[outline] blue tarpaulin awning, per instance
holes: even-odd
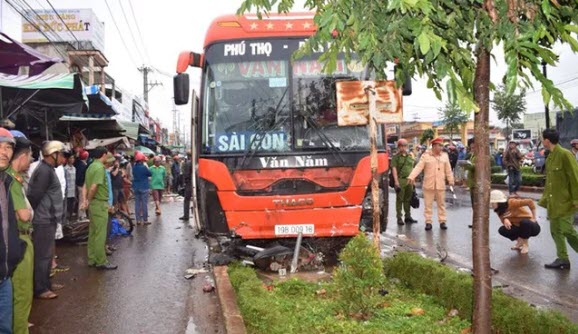
[[[89,101],[89,105],[88,114],[97,115],[101,115],[112,116],[118,114],[111,101],[108,97],[101,92],[99,86],[95,85],[85,86],[84,89],[85,94],[88,96]]]

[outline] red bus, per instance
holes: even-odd
[[[322,51],[293,61],[292,55],[315,30],[312,13],[294,13],[285,15],[273,15],[260,20],[254,15],[239,16],[233,15],[219,17],[212,22],[206,34],[203,53],[182,52],[179,57],[174,84],[176,104],[186,104],[190,95],[187,70],[189,66],[201,68],[202,74],[199,104],[192,112],[198,120],[193,124],[197,190],[197,204],[202,227],[208,235],[225,235],[250,239],[295,238],[300,231],[304,237],[347,237],[356,235],[364,224],[371,226],[372,208],[370,182],[371,177],[368,126],[337,127],[337,116],[335,82],[343,80],[368,80],[367,71],[355,61],[346,61],[345,56],[339,57],[335,71],[331,74],[324,73],[318,58]],[[383,129],[380,125],[378,144],[383,208],[386,204],[388,159]],[[386,224],[386,217],[382,217],[382,230]]]

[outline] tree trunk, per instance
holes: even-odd
[[[475,182],[473,216],[472,252],[473,256],[474,293],[473,332],[479,334],[491,333],[491,307],[492,291],[489,240],[489,195],[490,189],[489,114],[490,53],[482,44],[477,51],[477,63],[474,82],[474,94],[475,100],[480,109],[475,115],[474,126],[476,166],[475,171]]]

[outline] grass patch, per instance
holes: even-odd
[[[311,283],[296,279],[292,279],[274,284],[272,287],[266,286],[256,275],[254,269],[233,264],[229,269],[229,275],[237,294],[237,300],[249,333],[264,334],[287,333],[437,333],[457,333],[470,326],[469,322],[457,317],[447,316],[448,310],[436,303],[434,298],[421,294],[412,292],[405,288],[389,283],[388,294],[380,297],[380,306],[374,310],[372,316],[366,320],[355,319],[340,312],[339,298],[334,283]],[[421,308],[425,314],[421,315],[412,315],[412,309],[417,314]]]
[[[409,253],[399,253],[395,256],[385,260],[385,271],[388,276],[398,278],[408,289],[433,296],[435,301],[448,308],[455,308],[459,310],[460,317],[471,319],[473,303],[473,281],[470,275],[457,272],[451,268],[432,260],[423,258],[417,254]],[[500,291],[493,291],[492,298],[492,324],[494,333],[502,333],[547,334],[578,333],[578,327],[558,312],[552,311],[541,311],[534,308],[522,301],[507,295]]]
[[[449,310],[437,303],[434,298],[421,293],[413,292],[399,284],[395,284],[384,276],[382,264],[379,255],[362,234],[352,240],[343,251],[340,257],[343,265],[336,270],[334,280],[330,282],[312,283],[296,279],[279,282],[267,286],[259,279],[253,269],[236,264],[229,267],[229,274],[233,286],[237,294],[237,300],[249,333],[265,334],[286,333],[427,333],[459,333],[470,326],[469,322],[459,317],[449,315]]]

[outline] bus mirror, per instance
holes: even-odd
[[[408,96],[412,94],[412,81],[411,77],[407,77],[403,84],[402,91],[403,96]]]
[[[184,105],[188,103],[189,95],[189,75],[186,73],[180,73],[175,75],[173,79],[174,91],[174,100],[176,105]]]
[[[189,66],[201,68],[203,61],[203,54],[196,53],[188,51],[180,52],[177,63],[177,73],[182,73],[186,71]]]

